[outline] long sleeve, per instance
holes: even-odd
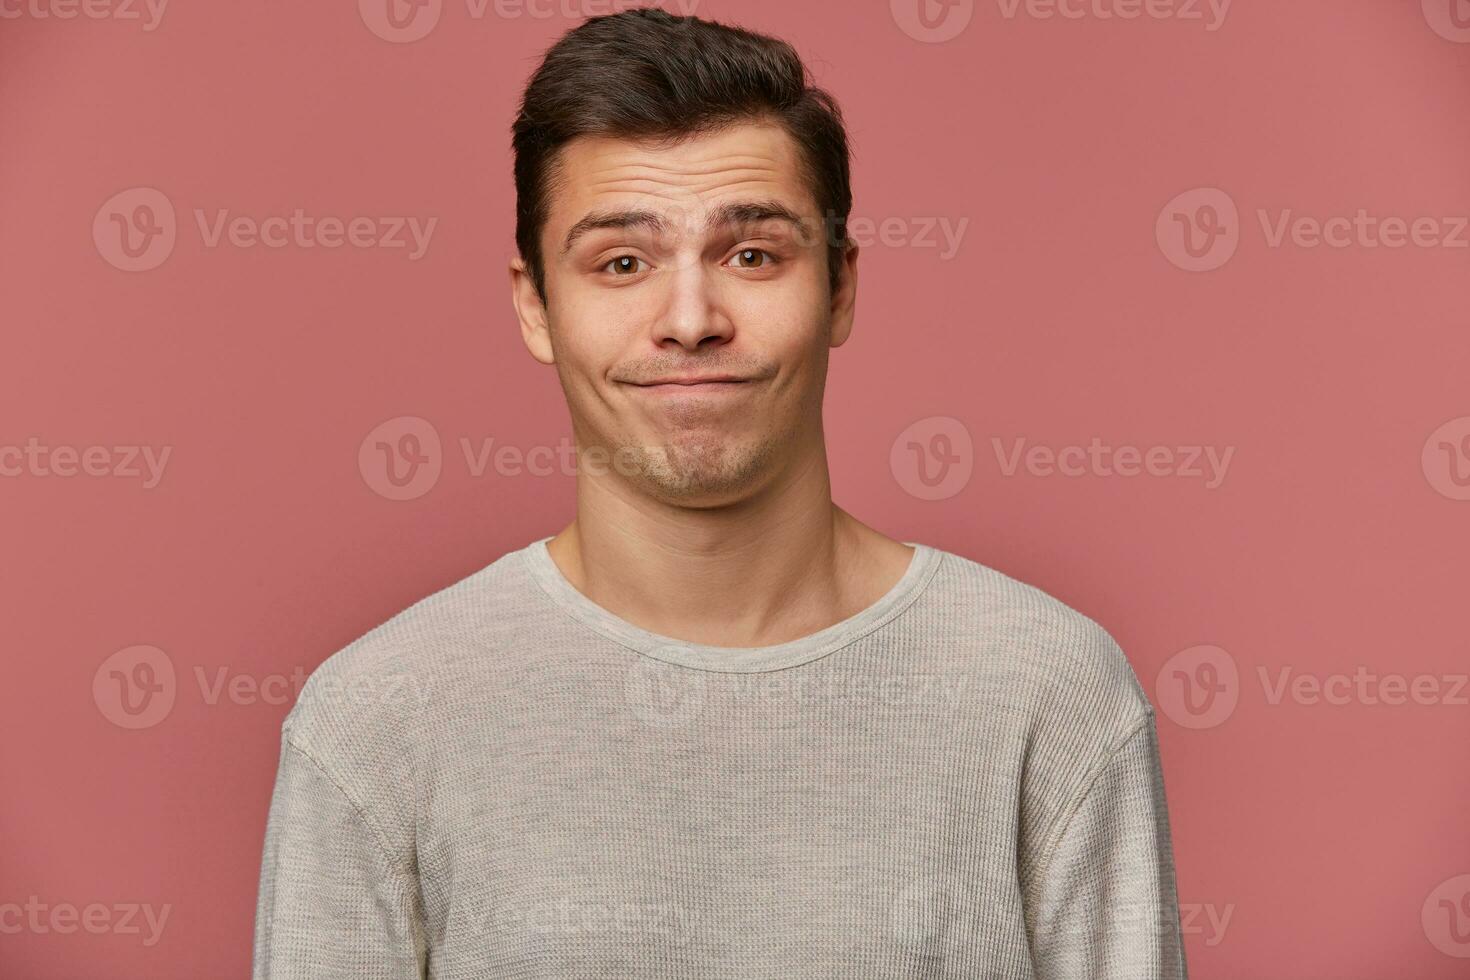
[[[412,869],[394,861],[367,816],[317,763],[298,746],[284,742],[266,830],[255,931],[253,978],[261,980],[418,980],[424,975],[425,945],[417,881]]]
[[[1063,816],[1062,828],[1026,892],[1026,912],[1036,978],[1048,980],[1188,980],[1181,934],[1170,830],[1153,711],[1149,712],[1123,734],[1072,808]]]

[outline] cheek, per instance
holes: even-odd
[[[600,378],[616,360],[623,333],[618,312],[607,309],[605,305],[581,302],[575,292],[565,291],[559,295],[554,293],[547,310],[554,353],[563,370],[577,377]]]

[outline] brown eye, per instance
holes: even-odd
[[[747,268],[760,268],[765,264],[766,254],[763,250],[757,249],[745,249],[738,253],[736,257],[739,261],[739,266]]]
[[[621,256],[610,261],[605,267],[618,275],[625,275],[635,273],[639,270],[640,260],[633,256]]]

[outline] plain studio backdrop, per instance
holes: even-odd
[[[854,144],[855,236],[863,247],[855,335],[831,357],[826,428],[836,502],[891,535],[953,550],[1046,589],[1100,622],[1118,639],[1157,708],[1191,976],[1448,980],[1470,971],[1470,718],[1465,598],[1470,541],[1470,126],[1470,2],[1419,0],[1152,0],[816,3],[693,1],[667,7],[788,37],[843,106]],[[0,975],[29,980],[235,978],[247,975],[264,825],[283,719],[302,679],[329,654],[414,601],[567,522],[573,511],[569,423],[555,375],[524,352],[507,292],[513,209],[508,127],[525,78],[557,35],[613,5],[592,0],[290,3],[0,0],[0,822]]]

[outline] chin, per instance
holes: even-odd
[[[663,447],[655,453],[641,454],[637,477],[653,496],[685,506],[709,507],[727,505],[751,495],[759,489],[770,475],[771,447],[765,444],[738,446],[701,440],[697,445],[678,445]]]

